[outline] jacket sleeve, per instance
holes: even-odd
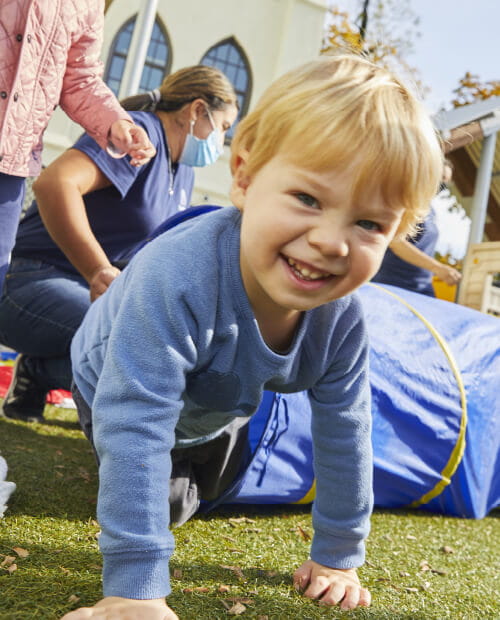
[[[119,596],[138,599],[159,598],[168,595],[170,590],[168,565],[174,544],[169,527],[169,482],[171,470],[170,452],[175,443],[175,429],[181,409],[186,374],[195,364],[196,354],[192,338],[193,328],[182,300],[172,294],[168,284],[174,278],[161,258],[165,248],[159,245],[159,253],[151,252],[153,242],[142,254],[141,261],[133,261],[114,282],[107,293],[92,310],[100,309],[91,321],[89,328],[99,330],[104,315],[110,315],[113,325],[107,343],[107,348],[92,404],[93,436],[99,460],[99,488],[97,514],[102,531],[99,542],[103,557],[103,586],[105,596]],[[90,357],[98,353],[98,347],[87,353]],[[143,273],[150,273],[152,277],[144,278]]]
[[[60,103],[61,107],[70,118],[81,125],[96,141],[102,148],[106,148],[108,132],[113,122],[124,119],[133,122],[130,116],[121,106],[114,94],[102,80],[103,66],[100,57],[102,43],[103,15],[102,11],[98,11],[92,17],[93,23],[86,28],[78,38],[74,40],[69,50],[61,94]]]
[[[369,532],[371,511],[373,503],[372,480],[371,412],[368,364],[369,349],[364,321],[359,308],[354,307],[345,312],[336,331],[337,346],[335,356],[325,377],[310,393],[312,412],[312,431],[316,485],[316,497],[313,508],[314,537],[311,548],[311,558],[322,565],[342,569],[358,567],[363,564],[365,555],[365,540]]]

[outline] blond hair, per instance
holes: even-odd
[[[315,60],[287,73],[272,84],[263,95],[254,110],[239,123],[231,147],[231,169],[234,174],[239,153],[247,152],[245,173],[250,178],[276,154],[284,154],[293,162],[315,170],[344,169],[359,161],[354,190],[355,195],[378,189],[389,208],[405,207],[398,233],[405,234],[413,231],[417,223],[425,217],[440,180],[442,153],[437,135],[424,108],[401,82],[386,70],[363,58],[353,55],[338,55]]]

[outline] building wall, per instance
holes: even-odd
[[[170,40],[172,58],[171,71],[198,63],[210,47],[227,38],[234,37],[246,55],[250,67],[252,87],[249,109],[253,106],[265,88],[276,78],[289,69],[318,56],[320,47],[327,0],[211,0],[209,5],[201,0],[158,0],[157,17],[163,24]],[[230,186],[229,159],[229,147],[214,166],[196,170],[196,181],[192,204],[208,203],[228,204],[228,191]],[[57,110],[46,132],[44,142],[44,165],[48,164],[65,149],[70,147],[83,130],[68,119],[61,110]],[[144,0],[113,0],[106,14],[102,59],[105,63],[114,37],[126,21],[137,13]]]

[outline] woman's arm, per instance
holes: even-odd
[[[87,155],[77,149],[70,149],[44,169],[33,185],[40,215],[51,237],[72,264],[89,284],[92,301],[104,292],[112,281],[120,272],[112,266],[92,231],[87,216],[83,196],[90,192],[110,186],[110,181]]]
[[[429,271],[447,284],[452,285],[457,284],[461,278],[460,272],[448,265],[442,263],[418,249],[415,245],[404,239],[396,239],[391,242],[389,248],[401,259],[411,264]]]

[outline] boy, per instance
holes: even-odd
[[[269,88],[253,112],[240,123],[232,144],[233,206],[182,223],[146,246],[89,311],[72,344],[75,397],[84,429],[93,440],[99,460],[100,487],[98,501],[105,598],[92,608],[69,613],[67,619],[135,614],[137,618],[178,618],[163,600],[168,593],[168,561],[174,547],[169,525],[169,490],[173,521],[184,521],[196,508],[199,496],[206,500],[222,490],[238,470],[236,460],[245,423],[259,405],[263,389],[292,392],[308,389],[313,413],[312,430],[317,493],[313,509],[314,535],[310,558],[294,573],[294,584],[309,597],[346,609],[370,605],[370,593],[359,584],[356,567],[362,565],[372,503],[369,387],[367,372],[367,340],[358,298],[351,293],[376,273],[388,244],[396,234],[406,234],[423,215],[438,184],[441,151],[429,118],[405,87],[384,70],[359,57],[341,56],[318,59],[286,74]],[[183,491],[179,463],[189,470],[190,486]],[[223,481],[215,490],[203,477],[207,472]]]

